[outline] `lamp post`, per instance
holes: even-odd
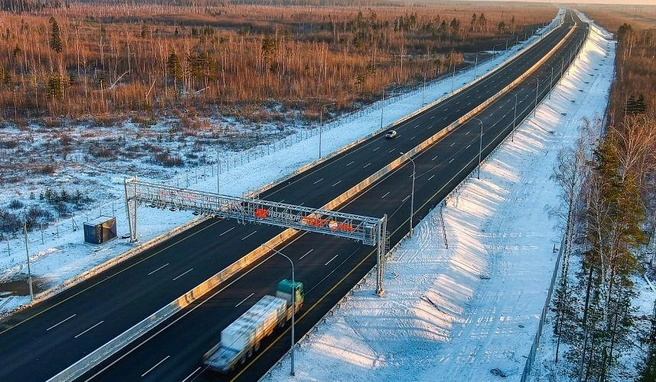
[[[477,70],[478,54],[481,52],[485,52],[483,51],[478,51],[477,53],[476,51],[475,60],[475,80],[477,77]]]
[[[326,106],[333,105],[337,103],[335,102],[331,102],[326,104],[321,105],[320,110],[320,116],[319,137],[319,158],[323,157],[322,156],[322,139],[323,115],[323,111]]]
[[[261,244],[264,248],[268,249],[281,256],[287,259],[291,266],[292,290],[292,306],[291,339],[291,365],[290,376],[295,376],[294,363],[294,355],[295,333],[295,315],[296,305],[295,307],[296,289],[294,267],[294,263],[288,256],[277,250],[268,246],[265,244]]]
[[[513,128],[511,134],[511,142],[514,142],[514,132],[516,128],[517,110],[518,99],[518,95],[516,93],[510,92],[508,93],[512,95],[515,97],[514,111],[513,126]]]
[[[381,116],[380,127],[382,130],[383,126],[383,119],[385,96],[385,91],[383,87],[382,95],[381,112]]]
[[[424,72],[423,75],[423,80],[422,97],[422,108],[425,104],[425,97],[426,79],[426,72]]]
[[[536,93],[535,100],[534,113],[534,117],[536,114],[536,110],[538,101],[539,85],[539,77],[535,76],[532,76],[530,77],[536,80]]]
[[[216,147],[217,153],[217,194],[220,194],[220,177],[221,165],[219,151],[219,143],[217,139],[217,149]]]
[[[480,169],[481,165],[482,149],[483,126],[483,121],[478,118],[475,117],[471,119],[479,122],[480,126],[480,134],[479,147],[478,166],[477,179],[480,179]]]
[[[27,261],[28,279],[28,284],[30,296],[32,302],[34,300],[33,285],[32,281],[30,265],[29,250],[28,244],[27,225],[27,213],[25,213],[24,220],[24,228],[25,244]]]
[[[548,95],[548,99],[551,99],[551,93],[553,89],[554,72],[554,68],[555,67],[551,66],[551,71],[550,86],[550,90]]]
[[[411,193],[410,214],[409,223],[410,227],[409,229],[410,237],[414,236],[413,235],[413,226],[412,221],[413,223],[414,205],[414,199],[416,171],[416,165],[412,157],[407,158],[410,160],[413,166],[412,181]],[[402,155],[405,153],[401,152],[399,153]]]

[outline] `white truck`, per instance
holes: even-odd
[[[299,310],[303,303],[303,284],[299,282],[293,283],[289,280],[284,279],[278,283],[275,297],[268,295],[264,296],[246,312],[221,331],[220,342],[203,355],[203,361],[210,369],[221,372],[232,371],[237,363],[244,364],[260,347],[261,340],[270,335],[277,326],[283,327],[292,318],[292,294],[295,294],[295,311]]]

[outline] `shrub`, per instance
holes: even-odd
[[[11,209],[15,210],[23,208],[24,204],[19,200],[17,199],[15,199],[10,201],[9,206]]]

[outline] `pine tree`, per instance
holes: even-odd
[[[60,29],[58,24],[55,18],[51,17],[49,21],[51,25],[51,29],[50,48],[58,53],[62,53],[62,43],[60,35]]]

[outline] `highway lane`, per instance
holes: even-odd
[[[255,380],[289,348],[289,332],[280,332],[264,344],[256,366],[247,365],[240,376],[241,370],[226,377],[203,371],[199,357],[218,340],[220,331],[262,296],[273,291],[278,280],[289,275],[289,266],[286,260],[273,256],[212,297],[177,316],[155,336],[113,359],[116,363],[95,376],[94,380],[152,380],[181,381],[188,377],[198,380],[222,380],[237,377],[244,380]],[[297,279],[303,281],[306,287],[306,307],[297,322],[297,338],[304,333],[375,264],[375,258],[372,249],[353,242],[312,234],[305,234],[281,250],[295,261]],[[415,223],[419,220],[477,165],[480,125],[473,120],[413,159],[417,165],[416,208]],[[375,185],[344,207],[343,211],[378,216],[385,211],[388,215],[392,246],[406,233],[408,225],[411,166],[409,162],[405,166]],[[507,95],[479,115],[484,127],[483,143],[485,156],[510,133],[514,119],[514,95]],[[518,96],[518,117],[522,118],[530,113],[535,101],[535,82],[529,80],[512,92]],[[551,80],[550,65],[558,64],[560,57],[554,57],[535,75],[546,84]],[[382,143],[381,149],[397,150],[393,141]],[[545,85],[538,98],[544,97],[549,89]],[[90,376],[103,369],[98,367]]]
[[[258,226],[243,227],[229,221],[209,221],[134,259],[47,302],[18,314],[2,323],[5,330],[0,336],[0,349],[8,366],[0,371],[0,378],[8,380],[43,380],[97,347],[224,267],[244,252],[254,248],[266,237],[270,237],[281,230],[272,227]],[[358,148],[337,157],[332,161],[339,169],[330,168],[328,162],[321,166],[329,174],[337,174],[337,180],[324,187],[317,187],[322,182],[328,183],[328,177],[313,178],[322,172],[309,171],[262,195],[263,197],[318,206],[356,183],[366,175],[362,170],[370,167],[372,172],[389,162],[397,154],[391,151],[384,153],[373,144],[387,144],[381,138],[374,138]],[[474,103],[483,90],[473,90],[461,93],[431,109],[431,113],[411,119],[398,128],[400,137],[395,141],[396,149],[407,150],[432,133],[416,126],[438,129],[457,117],[465,107],[464,103]],[[560,36],[556,33],[543,42],[553,44]],[[422,130],[415,136],[405,137],[411,129]],[[545,51],[535,48],[534,57]],[[491,76],[490,82],[501,81],[495,76]],[[501,85],[488,84],[487,88]],[[32,367],[36,364],[40,365],[37,370]]]

